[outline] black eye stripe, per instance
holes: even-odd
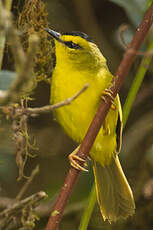
[[[71,41],[68,41],[64,42],[65,45],[72,49],[81,49],[83,48],[79,45]]]

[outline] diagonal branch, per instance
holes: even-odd
[[[153,22],[153,2],[152,4],[144,17],[144,18],[137,30],[132,41],[127,48],[125,53],[116,73],[111,85],[110,90],[112,91],[113,97],[116,97],[117,93],[121,87],[126,76],[134,60],[138,50],[144,39],[147,33]],[[74,185],[76,181],[79,174],[79,171],[71,167],[66,178],[63,186],[51,213],[46,230],[56,230],[62,217],[64,209],[71,194]],[[82,158],[86,159],[87,156],[97,135],[106,116],[111,104],[111,100],[108,96],[104,102],[103,100],[99,107],[99,108],[92,122],[82,143],[78,152],[78,156]]]

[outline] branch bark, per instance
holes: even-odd
[[[153,22],[153,2],[152,4],[144,17],[142,22],[136,31],[133,39],[127,48],[125,53],[116,73],[111,85],[110,89],[112,92],[114,98],[115,98],[134,60],[138,50],[144,39],[147,33]],[[63,186],[55,204],[52,211],[47,225],[45,230],[56,230],[59,224],[63,214],[64,209],[71,194],[74,185],[76,181],[80,171],[77,170],[71,167],[68,173]],[[111,99],[107,96],[106,101],[102,101],[90,126],[77,154],[80,158],[86,159],[87,156],[99,131],[104,120],[110,107],[111,103]]]

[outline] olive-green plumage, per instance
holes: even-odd
[[[56,63],[51,82],[51,103],[56,103],[73,96],[77,92],[82,89],[87,82],[89,86],[87,90],[68,106],[61,107],[55,111],[55,116],[58,121],[63,127],[67,134],[74,140],[79,143],[82,141],[101,101],[101,97],[104,90],[110,86],[113,76],[109,71],[106,62],[106,60],[96,45],[89,38],[86,34],[78,32],[63,35],[51,30],[46,30],[54,37],[55,43]],[[93,164],[97,194],[98,200],[103,218],[108,220],[109,222],[117,220],[121,218],[125,218],[134,213],[135,207],[133,196],[130,188],[120,165],[119,160],[117,155],[120,150],[122,130],[122,113],[118,94],[114,101],[115,105],[109,111],[90,152],[90,156],[92,160]]]

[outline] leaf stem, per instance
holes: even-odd
[[[86,207],[86,211],[84,212],[80,223],[79,230],[82,230],[87,229],[88,224],[92,213],[95,205],[96,199],[96,194],[95,185],[93,184],[89,197],[89,199]]]
[[[123,108],[123,125],[124,127],[126,123],[130,112],[132,107],[132,105],[135,99],[142,82],[146,73],[152,58],[152,56],[144,56],[141,62],[138,70],[132,84],[127,97]],[[149,51],[153,49],[153,39],[152,39],[147,48],[146,52]]]

